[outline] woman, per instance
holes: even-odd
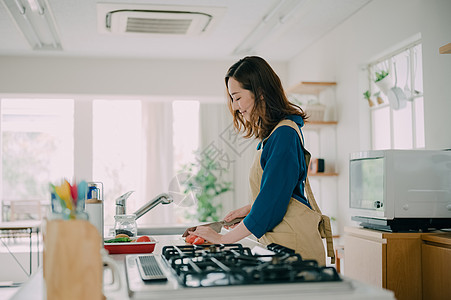
[[[224,236],[205,226],[198,226],[195,232],[189,232],[201,237],[212,243],[234,243],[252,234],[265,244],[276,243],[295,250],[305,259],[316,259],[320,265],[325,265],[325,252],[318,226],[321,221],[321,214],[314,200],[309,202],[304,194],[304,183],[306,179],[309,154],[303,147],[301,129],[307,116],[300,107],[289,102],[286,97],[279,78],[267,62],[260,57],[250,56],[242,59],[230,67],[224,81],[228,92],[228,106],[233,116],[235,128],[239,131],[244,130],[247,138],[254,137],[260,140],[255,159],[250,171],[250,181],[253,203],[226,214],[225,221],[230,221],[238,217],[246,218]]]

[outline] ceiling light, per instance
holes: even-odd
[[[260,43],[274,32],[280,25],[285,24],[288,20],[306,0],[281,0],[275,7],[271,9],[269,13],[265,15],[256,27],[244,40],[234,51],[233,54],[240,55],[252,54]]]
[[[3,2],[13,20],[26,39],[34,50],[62,50],[61,44],[58,35],[53,16],[50,10],[47,0],[3,0]]]

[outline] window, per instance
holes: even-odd
[[[141,101],[135,100],[94,100],[93,105],[93,179],[103,183],[104,191],[104,213],[105,225],[114,225],[115,205],[114,200],[121,195],[129,191],[134,191],[127,201],[127,213],[133,213],[142,203],[138,203],[143,197],[141,185],[141,179],[143,175],[142,169],[141,140],[142,127],[141,116]]]
[[[73,100],[65,99],[1,99],[2,169],[2,200],[4,209],[3,214],[3,220],[9,220],[7,207],[14,201],[37,200],[47,205],[50,201],[48,191],[48,184],[64,177],[69,178],[73,177],[74,145],[74,105]]]
[[[412,149],[425,148],[424,129],[423,90],[421,43],[416,42],[382,59],[368,65],[367,69],[368,71],[370,100],[373,104],[370,111],[371,119],[371,123],[372,149]],[[379,81],[377,75],[381,76]]]
[[[195,151],[199,149],[199,132],[199,111],[200,103],[197,101],[174,101],[172,106],[173,114],[173,122],[174,172],[177,176],[176,180],[183,180],[184,174],[179,174],[185,165],[196,162]],[[183,197],[184,201],[180,202],[179,199],[174,198],[175,223],[187,223],[192,221],[189,216],[194,215],[197,208],[194,201],[187,201],[187,198]],[[180,183],[175,186],[171,186],[170,188],[181,188]],[[182,192],[177,190],[172,192]]]
[[[174,171],[175,173],[181,169],[183,165],[195,161],[195,151],[198,150],[199,144],[199,101],[174,101],[172,106],[173,110],[173,130],[174,160]]]
[[[2,185],[3,220],[8,220],[10,203],[14,200],[38,200],[48,205],[50,201],[48,182],[56,183],[63,178],[92,180],[103,184],[104,192],[104,217],[106,226],[114,226],[115,199],[128,191],[135,191],[127,200],[127,213],[132,213],[159,194],[169,192],[170,182],[183,165],[194,160],[194,152],[199,146],[199,101],[173,101],[115,100],[92,99],[87,105],[76,106],[87,100],[53,99],[38,99],[1,99]],[[186,207],[178,207],[175,203],[170,205],[159,205],[137,221],[140,226],[163,224],[182,223],[188,221],[185,217]],[[92,157],[74,156],[74,147],[92,147]],[[82,172],[92,169],[92,178],[77,177],[75,164],[83,164]],[[84,135],[74,135],[74,128],[79,132],[92,131],[92,140]],[[90,120],[92,114],[92,127]]]
[[[126,205],[127,213],[132,213],[159,194],[169,192],[169,182],[183,165],[192,161],[199,144],[199,102],[195,101],[149,102],[138,100],[94,100],[93,107],[93,180],[102,182],[104,187],[104,211],[105,225],[114,225],[115,199],[128,191],[134,191],[127,200]],[[137,221],[140,226],[151,226],[187,222],[185,217],[186,207],[180,207],[175,203],[168,205],[159,205],[147,213]]]

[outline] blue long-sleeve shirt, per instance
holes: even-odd
[[[299,136],[293,128],[286,126],[281,126],[275,130],[265,142],[260,161],[261,166],[263,170],[260,191],[254,203],[250,212],[243,221],[247,229],[254,235],[259,238],[272,229],[281,222],[286,212],[291,196],[310,207],[304,195],[304,183],[307,173],[307,169],[304,154]],[[304,124],[302,117],[294,115],[285,117],[293,121],[301,128]],[[261,145],[259,144],[257,150]]]

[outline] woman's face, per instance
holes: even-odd
[[[250,117],[254,106],[255,99],[254,94],[250,91],[242,88],[240,83],[231,76],[228,81],[228,92],[232,99],[232,109],[241,113],[245,120],[250,121]]]

